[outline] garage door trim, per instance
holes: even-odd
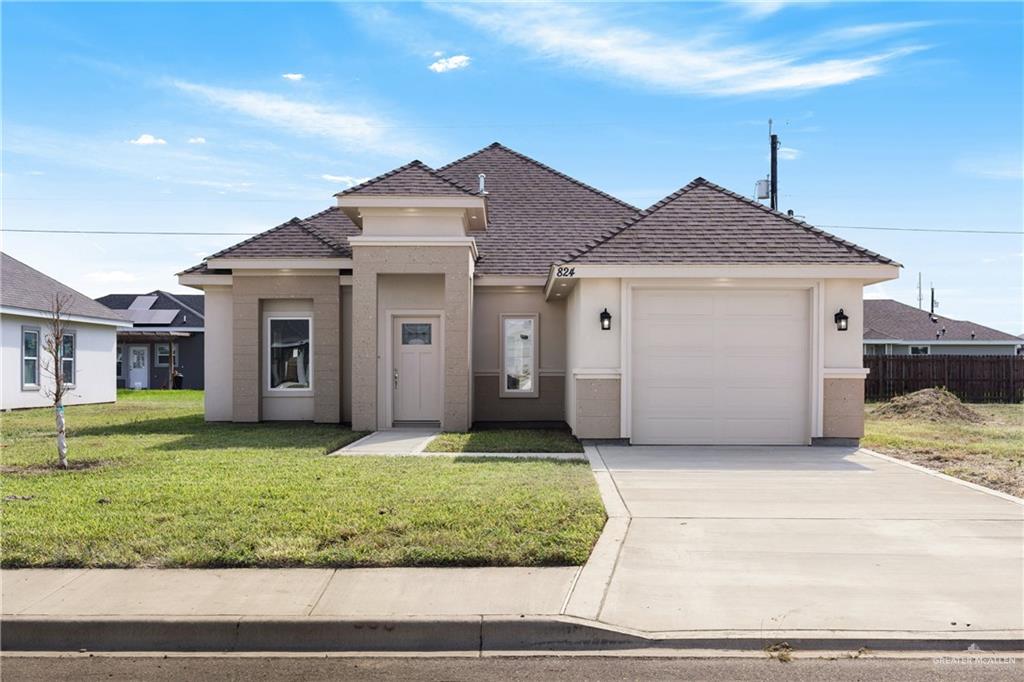
[[[822,437],[823,409],[824,339],[822,323],[824,312],[823,280],[745,280],[738,278],[729,283],[711,282],[698,284],[690,281],[621,280],[621,294],[623,329],[620,357],[622,372],[620,384],[620,431],[623,438],[632,440],[632,415],[633,411],[632,388],[633,375],[632,366],[633,304],[636,293],[642,290],[675,290],[710,291],[727,289],[734,290],[804,290],[809,292],[810,303],[809,338],[809,410],[810,438]]]

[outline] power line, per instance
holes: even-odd
[[[228,231],[184,231],[162,230],[128,230],[124,231],[96,229],[47,229],[25,228],[1,228],[0,232],[48,234],[75,234],[120,235],[175,236],[250,236],[260,233],[255,231],[242,232]],[[898,227],[851,225],[819,225],[818,227],[830,229],[874,230],[881,231],[970,234],[1015,235],[1024,237],[1024,231],[985,229],[949,228],[910,228]]]
[[[817,227],[832,229],[852,229],[913,232],[951,233],[968,234],[1008,234],[1024,236],[1024,231],[984,229],[961,229],[953,228],[949,229],[939,228],[913,228],[866,226],[829,225],[817,225]]]

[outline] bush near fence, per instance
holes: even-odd
[[[927,388],[944,387],[965,402],[1019,403],[1024,401],[1024,356],[976,356],[954,355],[903,356],[865,355],[864,366],[870,370],[865,383],[865,398],[869,401],[886,400],[896,396]]]

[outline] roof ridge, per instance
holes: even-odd
[[[197,315],[205,320],[204,314],[193,308],[179,299],[177,296],[169,292],[157,289],[159,290],[155,290],[171,299],[193,314]]]
[[[455,164],[465,161],[490,149],[500,149],[543,170],[549,172],[578,186],[602,197],[610,200],[624,207],[636,210],[640,209],[612,195],[553,168],[522,153],[512,149],[498,142],[494,142],[487,146],[441,167],[436,171],[440,174]]]
[[[223,249],[203,259],[204,262],[210,259],[220,257],[227,253],[252,242],[255,240],[294,224],[300,221],[299,217],[294,217],[287,221]]]
[[[703,185],[714,190],[782,219],[809,232],[850,250],[887,264],[901,265],[895,261],[863,247],[848,241],[780,211],[770,208],[759,202],[727,189],[710,181],[704,180]]]
[[[902,307],[921,312],[935,318],[939,322],[943,321],[961,324],[971,325],[978,328],[1017,338],[1013,334],[970,320],[953,318],[922,309],[895,299],[864,299],[865,304],[871,301],[889,302],[894,303]]]
[[[673,201],[683,194],[702,184],[708,183],[703,177],[699,176],[689,183],[647,208],[641,210],[635,215],[629,218],[616,228],[611,229],[608,233],[588,242],[578,249],[570,253],[570,257],[566,262],[571,262],[605,242],[616,236],[641,220],[649,216]]]
[[[344,252],[345,250],[343,246],[326,236],[306,219],[299,219],[298,223],[300,228],[332,249],[339,252]]]
[[[334,196],[339,196],[359,191],[382,181],[399,173],[415,168],[426,171],[429,175],[461,191],[475,196],[477,192],[466,187],[460,183],[442,175],[428,165],[417,159],[374,177],[359,184],[355,185],[335,194]]]

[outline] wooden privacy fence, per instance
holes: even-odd
[[[865,355],[864,366],[870,370],[865,382],[865,396],[867,400],[881,400],[927,388],[944,387],[966,402],[991,402],[1018,403],[1024,401],[1024,356],[977,356],[955,355],[903,356]]]

